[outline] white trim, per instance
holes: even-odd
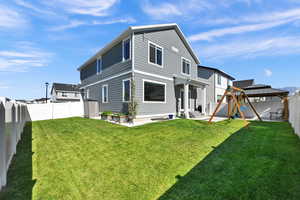
[[[131,60],[131,45],[132,47],[131,41],[132,41],[129,35],[128,37],[122,40],[122,62],[125,62]],[[126,41],[129,40],[129,58],[125,60],[124,57],[124,42]]]
[[[167,88],[167,83],[159,82],[160,81],[155,81],[147,79],[143,79],[143,82],[142,95],[143,93],[142,98],[142,102],[144,103],[166,103],[167,91],[166,92]],[[146,101],[144,100],[144,96],[145,82],[154,83],[164,85],[164,100],[163,102],[161,101]]]
[[[161,114],[157,114],[143,115],[137,115],[136,118],[145,118],[156,117],[167,116],[171,114],[174,115],[175,118],[176,114],[177,113],[163,113]]]
[[[107,81],[111,80],[112,79],[117,78],[124,75],[131,73],[132,73],[132,70],[118,74],[114,76],[112,76],[108,78],[98,81],[94,83],[93,83],[80,87],[80,89],[83,89],[90,86],[101,83]]]
[[[102,85],[101,89],[102,87],[102,103],[106,103],[110,102],[109,101],[108,96],[109,95],[108,88],[108,84],[104,84],[106,85]],[[107,101],[105,102],[104,99],[104,89],[106,86],[107,99],[106,97]]]
[[[163,68],[164,66],[164,48],[160,46],[155,43],[150,41],[149,39],[148,41],[148,51],[147,49],[148,53],[148,64],[150,64],[160,68]],[[156,47],[160,48],[162,52],[162,65],[159,65],[155,63],[150,62],[150,44],[154,45],[155,47],[155,61],[157,57]]]
[[[191,60],[188,59],[184,57],[181,57],[181,65],[180,63],[181,69],[181,74],[185,75],[186,76],[191,76]],[[187,61],[188,63],[189,61],[189,74],[183,72],[183,67],[182,63],[183,65],[183,60]]]
[[[134,70],[135,73],[138,73],[144,75],[151,76],[157,78],[165,79],[166,80],[172,81],[175,79],[167,77],[159,75],[158,75],[151,73],[146,72],[138,70]]]
[[[125,92],[124,83],[125,81],[129,81],[129,100],[131,97],[131,79],[129,78],[125,79],[123,79],[122,82],[122,102],[127,102],[127,103],[130,101],[125,101],[124,96],[125,98],[124,94],[125,96]]]
[[[89,99],[90,97],[90,88],[87,88],[86,91],[86,99]]]
[[[135,45],[134,40],[134,33],[132,33],[132,39],[131,37],[132,41],[131,44],[132,42],[132,49],[131,47],[132,51],[131,49],[132,53],[132,69],[134,72],[135,66],[134,67],[135,64],[135,59],[134,61],[135,56],[134,51],[134,43]]]

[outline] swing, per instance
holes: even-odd
[[[247,120],[246,120],[244,112],[250,109],[248,107],[246,104],[246,100],[247,101],[253,111],[261,122],[262,120],[258,113],[250,101],[244,90],[233,86],[228,86],[228,87],[225,92],[216,108],[211,117],[209,121],[210,124],[217,113],[222,103],[226,96],[228,99],[228,118],[230,119],[241,118],[248,124]],[[234,107],[233,109],[231,108],[232,104],[233,102]]]

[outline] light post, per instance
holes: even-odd
[[[47,104],[48,94],[48,87],[49,83],[47,82],[45,83],[46,87],[46,102]]]

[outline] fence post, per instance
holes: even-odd
[[[6,185],[6,163],[5,154],[6,156],[5,149],[5,108],[2,102],[0,100],[0,191],[2,187]]]

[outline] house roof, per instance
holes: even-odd
[[[271,88],[261,88],[248,90],[244,90],[244,92],[245,92],[247,96],[252,97],[264,97],[281,96],[288,96],[289,92],[284,90],[276,89],[269,87]]]
[[[57,83],[56,83],[53,83],[51,92],[51,94],[54,88],[57,91],[62,91],[75,92],[79,92],[80,90],[79,86],[74,84]]]
[[[234,81],[233,84],[234,87],[243,88],[244,88],[254,85],[254,79],[248,79],[250,80],[246,80]]]
[[[245,90],[262,89],[267,88],[273,88],[269,85],[261,84],[253,84],[255,85],[251,85],[243,88]]]
[[[85,67],[92,62],[98,58],[96,57],[98,57],[103,54],[110,49],[115,45],[127,37],[132,33],[137,32],[152,31],[156,31],[168,29],[175,29],[177,33],[189,51],[196,62],[196,64],[199,64],[200,62],[198,58],[192,49],[191,46],[187,40],[183,33],[179,27],[176,23],[172,23],[170,24],[159,24],[155,25],[137,26],[131,26],[120,34],[119,36],[109,43],[103,48],[100,50],[77,69],[78,70],[80,70]]]
[[[207,69],[212,70],[217,72],[223,75],[224,76],[225,76],[231,80],[235,80],[235,78],[227,73],[219,69],[212,67],[205,66],[199,65],[197,66],[205,69]]]

